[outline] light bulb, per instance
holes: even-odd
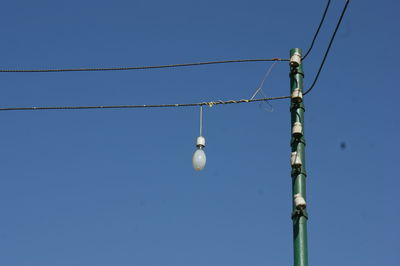
[[[193,166],[196,171],[200,171],[205,167],[206,161],[206,157],[205,153],[203,149],[205,145],[205,138],[201,136],[200,135],[197,139],[197,141],[196,145],[197,149],[194,153],[192,158],[192,162]]]
[[[205,166],[206,162],[206,156],[204,151],[202,148],[198,148],[193,155],[192,161],[194,169],[197,171],[201,171]]]

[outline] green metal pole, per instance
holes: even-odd
[[[305,154],[304,121],[304,115],[305,109],[302,95],[303,89],[303,81],[304,75],[301,62],[302,52],[299,48],[290,49],[290,74],[291,96],[291,103],[290,107],[291,115],[291,126],[292,130],[291,135],[291,165],[293,210],[292,214],[293,230],[294,266],[308,266],[307,230],[307,222],[308,216],[306,208],[306,179]]]

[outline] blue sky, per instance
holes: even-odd
[[[190,164],[198,131],[198,108],[119,110],[1,112],[0,151],[0,266],[60,266],[101,265],[181,266],[292,265],[291,181],[290,172],[290,117],[288,101],[274,101],[272,112],[257,103],[204,108],[203,132],[206,139],[207,166],[202,172],[195,172]],[[397,89],[399,33],[398,1],[352,1],[317,86],[306,98],[306,146],[309,223],[309,265],[396,265],[400,259],[398,252],[400,215],[398,211],[399,181],[398,165],[400,118],[397,104],[400,94]],[[243,58],[287,58],[291,47],[307,49],[325,6],[325,1],[154,1],[5,1],[0,9],[1,57],[0,68],[25,68],[129,66]],[[1,74],[0,106],[101,105],[179,103],[250,98],[271,63],[263,62],[148,71]],[[305,88],[311,83],[344,2],[334,0],[314,49],[304,64]],[[286,95],[289,91],[288,64],[284,62],[276,65],[264,85],[264,93],[268,96]]]

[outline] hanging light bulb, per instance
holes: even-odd
[[[192,159],[192,163],[194,168],[196,171],[200,171],[205,167],[206,161],[206,157],[205,153],[203,149],[205,146],[205,138],[202,136],[198,136],[197,139],[196,146],[197,148],[193,155]]]
[[[205,167],[206,161],[206,156],[204,150],[203,150],[205,146],[205,139],[202,135],[202,106],[200,106],[200,135],[198,138],[197,136],[196,145],[197,148],[193,155],[192,159],[192,163],[194,168],[196,171],[200,171]]]

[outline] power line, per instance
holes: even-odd
[[[233,63],[256,62],[281,61],[289,61],[289,59],[275,58],[266,59],[264,58],[259,58],[255,59],[240,59],[232,60],[210,61],[179,64],[156,65],[146,66],[120,67],[93,68],[62,68],[40,69],[0,69],[0,73],[33,73],[60,72],[73,72],[96,71],[115,71],[134,70],[159,69],[166,68],[187,67],[205,65],[220,64]],[[305,59],[312,49],[323,23],[330,5],[331,0],[328,0],[327,4],[319,25],[308,50],[303,58],[303,60]]]
[[[350,0],[346,0],[346,2],[341,14],[331,38],[325,53],[322,61],[316,75],[312,84],[304,93],[304,95],[308,94],[314,87],[318,79],[323,67],[330,50],[331,47],[341,23],[348,6]]]
[[[326,5],[325,9],[318,27],[315,33],[312,41],[309,48],[306,53],[302,58],[303,61],[306,58],[313,48],[315,42],[321,28],[323,24],[328,10],[331,2],[331,0],[328,0],[327,4]]]
[[[229,104],[250,103],[254,102],[278,100],[290,98],[292,96],[280,96],[278,97],[274,97],[255,99],[228,100],[224,101],[222,100],[206,102],[173,104],[133,105],[118,105],[96,106],[60,106],[38,107],[20,107],[0,108],[0,111],[23,111],[46,110],[71,110],[94,109],[105,109],[148,108],[184,107],[203,106],[224,105]],[[0,72],[51,72],[74,71],[122,70],[146,69],[149,68],[161,68],[172,67],[189,66],[225,63],[268,61],[290,61],[287,59],[283,59],[275,58],[273,59],[252,59],[236,60],[214,61],[185,64],[169,65],[153,66],[141,67],[121,68],[97,69],[99,70],[91,69],[62,69],[32,70],[0,70]],[[318,70],[313,82],[309,89],[304,92],[304,95],[308,94],[314,87],[318,79],[338,30],[348,6],[350,0],[346,0],[346,2],[338,21]]]
[[[269,59],[261,58],[255,59],[240,59],[232,60],[210,61],[179,64],[156,65],[146,66],[121,67],[96,68],[70,68],[64,69],[66,68],[44,69],[0,69],[0,73],[22,73],[55,72],[73,72],[96,71],[115,71],[138,70],[142,70],[159,69],[166,68],[189,67],[205,65],[222,64],[234,63],[257,62],[283,61],[289,61],[289,59],[273,58]]]
[[[117,105],[95,106],[60,106],[38,107],[20,107],[0,108],[0,111],[23,111],[46,110],[71,110],[94,109],[125,109],[148,108],[156,108],[179,107],[207,106],[211,107],[215,105],[222,105],[233,104],[248,103],[264,101],[278,100],[283,99],[290,98],[290,96],[282,96],[276,97],[254,99],[227,100],[225,101],[222,100],[206,102],[190,103],[171,104],[167,104],[139,105]]]

